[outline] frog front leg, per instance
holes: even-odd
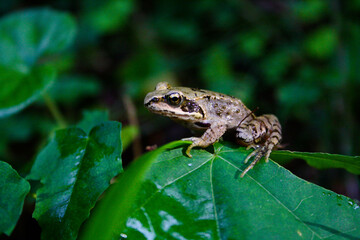
[[[200,147],[205,148],[214,143],[218,141],[222,135],[226,132],[226,128],[227,129],[225,124],[214,124],[208,128],[203,134],[201,137],[195,137],[185,138],[181,140],[187,141],[191,141],[193,143],[187,148],[186,152],[187,156],[192,157],[191,153],[190,155],[190,150],[195,147]]]
[[[281,126],[276,116],[272,115],[263,115],[258,117],[257,117],[250,121],[242,124],[237,128],[237,137],[241,139],[246,145],[248,145],[247,149],[254,148],[255,150],[247,156],[244,162],[247,163],[250,158],[254,157],[253,162],[245,169],[241,175],[242,178],[262,157],[265,157],[265,161],[268,162],[269,157],[274,147],[278,145],[282,138],[281,133]]]

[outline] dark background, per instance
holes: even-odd
[[[283,143],[285,149],[310,152],[324,152],[359,156],[360,148],[359,124],[360,56],[360,0],[332,0],[284,1],[258,0],[254,1],[236,0],[213,1],[209,0],[157,0],[135,1],[130,0],[36,1],[0,1],[0,12],[2,16],[15,11],[41,6],[46,6],[71,13],[77,19],[78,31],[75,44],[63,54],[56,59],[60,71],[57,82],[49,91],[69,125],[74,124],[81,118],[83,109],[108,108],[112,120],[119,120],[125,125],[138,124],[141,136],[135,143],[125,151],[123,158],[126,164],[145,151],[146,146],[160,145],[191,135],[190,131],[163,117],[151,114],[143,106],[143,97],[161,81],[169,81],[172,85],[202,88],[229,94],[241,99],[251,109],[259,108],[256,114],[272,113],[278,116],[283,126]],[[43,101],[39,101],[18,114],[0,120],[0,159],[8,162],[23,176],[27,174],[36,155],[46,142],[48,136],[59,127]],[[284,165],[292,172],[304,179],[355,199],[360,199],[359,177],[340,169],[319,170],[309,167],[303,160],[294,160]],[[34,199],[28,196],[22,217],[11,238],[15,239],[30,234],[35,239],[39,238],[39,226],[31,217]]]

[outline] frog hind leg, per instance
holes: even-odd
[[[265,157],[265,161],[268,162],[269,157],[274,147],[280,143],[281,137],[281,126],[276,116],[272,115],[262,115],[248,122],[241,125],[237,128],[237,136],[245,141],[248,145],[247,149],[254,148],[255,150],[246,157],[244,163],[247,163],[253,156],[254,159],[249,166],[245,169],[241,175],[243,178],[247,172],[252,169],[257,162],[263,157]]]
[[[195,147],[200,147],[205,148],[214,143],[218,141],[222,135],[226,132],[226,125],[218,124],[219,125],[212,126],[205,131],[201,137],[193,137],[181,139],[184,141],[190,141],[193,143],[187,148],[186,153],[186,155],[191,158],[192,156],[190,153],[191,149]]]

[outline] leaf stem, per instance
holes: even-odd
[[[57,123],[61,128],[66,128],[67,125],[65,120],[64,119],[64,118],[56,104],[49,94],[46,92],[45,92],[42,94],[46,104]]]

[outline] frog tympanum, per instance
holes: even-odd
[[[186,149],[186,154],[191,157],[190,150],[194,147],[200,147],[204,148],[218,141],[227,130],[235,130],[237,139],[249,149],[254,148],[255,150],[246,157],[245,162],[246,164],[250,158],[254,157],[254,159],[248,167],[242,172],[241,178],[264,156],[267,163],[270,154],[274,147],[278,145],[282,137],[281,130],[281,126],[276,116],[272,115],[264,115],[256,117],[255,114],[244,105],[241,100],[224,94],[201,89],[182,87],[173,87],[169,84],[165,82],[159,82],[155,90],[147,94],[144,100],[144,104],[151,112],[166,116],[177,122],[178,122],[193,130],[198,130],[203,131],[202,137],[193,137],[182,139],[191,141],[193,143]]]

